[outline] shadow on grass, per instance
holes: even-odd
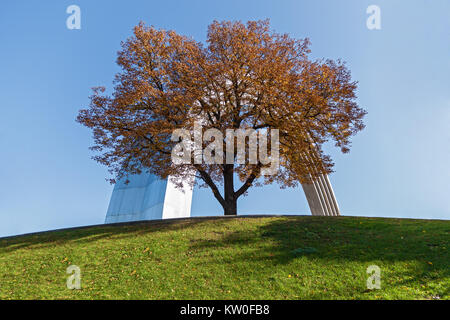
[[[237,262],[244,261],[257,265],[258,261],[265,260],[275,265],[285,265],[300,257],[307,257],[314,260],[322,260],[324,266],[335,264],[341,265],[348,262],[381,263],[385,265],[391,265],[396,262],[419,263],[413,268],[409,269],[408,274],[399,274],[395,268],[393,272],[401,278],[408,278],[410,283],[417,282],[425,285],[427,281],[447,279],[450,275],[450,257],[448,250],[450,235],[450,221],[367,218],[335,217],[306,217],[302,219],[294,218],[287,218],[272,220],[257,227],[255,231],[250,233],[246,230],[228,233],[216,240],[197,240],[191,244],[191,250],[209,250],[213,251],[217,249],[235,247],[237,253],[232,260]],[[408,280],[398,280],[396,285],[408,285]],[[238,250],[244,246],[248,250]],[[450,294],[447,287],[445,295]]]
[[[347,260],[371,260],[398,261],[420,259],[430,261],[434,258],[450,263],[450,257],[447,250],[441,250],[450,246],[450,221],[342,217],[282,216],[260,224],[257,229],[250,232],[245,228],[235,231],[219,230],[225,224],[237,218],[229,217],[214,217],[148,221],[102,225],[87,227],[64,229],[19,236],[0,238],[0,252],[8,252],[32,246],[42,247],[56,244],[92,242],[111,237],[117,238],[146,234],[161,231],[174,231],[192,227],[200,224],[214,222],[213,231],[219,236],[214,239],[204,239],[201,235],[191,242],[191,249],[216,249],[221,247],[249,245],[270,253],[276,263],[285,264],[299,256],[306,255],[313,257],[339,258]],[[270,216],[240,216],[236,219],[269,218]],[[266,246],[267,241],[272,245]]]
[[[113,237],[117,239],[142,235],[160,231],[176,231],[212,221],[218,226],[228,222],[230,220],[240,219],[267,218],[272,216],[266,215],[255,215],[251,216],[226,217],[222,216],[181,218],[160,220],[153,220],[106,224],[82,227],[78,227],[48,231],[27,234],[0,238],[0,253],[12,252],[16,250],[32,247],[37,247],[41,248],[58,244],[64,244],[72,242],[81,243],[87,243],[109,238]]]
[[[76,243],[76,244],[87,243],[109,238],[117,239],[136,236],[161,231],[177,230],[203,223],[205,219],[174,219],[172,220],[166,220],[142,221],[126,223],[120,223],[85,227],[73,228],[15,236],[10,237],[0,238],[0,253],[9,253],[20,249],[33,248],[40,248],[63,244]]]

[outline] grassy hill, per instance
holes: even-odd
[[[450,257],[449,253],[450,221],[343,217],[281,216],[277,217],[249,217],[209,219],[191,219],[102,226],[64,230],[0,239],[0,299],[434,299],[450,299]],[[66,268],[72,264],[81,267],[81,290],[66,289]],[[366,290],[367,270],[368,265],[378,265],[381,269],[381,290]]]

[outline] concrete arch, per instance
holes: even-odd
[[[311,214],[317,216],[339,216],[340,212],[339,208],[333,189],[329,180],[328,175],[320,175],[317,179],[313,180],[311,184],[302,184],[302,186],[310,208]]]

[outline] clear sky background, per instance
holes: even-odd
[[[450,219],[450,0],[396,1],[392,0],[314,1],[229,1],[111,1],[57,0],[51,1],[2,1],[0,8],[0,236],[58,228],[103,223],[113,186],[104,179],[108,177],[107,169],[91,159],[92,153],[88,148],[93,143],[90,130],[74,122],[79,109],[87,106],[92,86],[103,85],[111,89],[113,76],[119,70],[114,61],[121,42],[131,35],[133,26],[143,21],[158,28],[172,29],[201,41],[205,41],[207,26],[214,20],[250,20],[270,18],[272,26],[277,32],[288,33],[294,37],[309,37],[312,42],[312,58],[341,58],[347,62],[354,79],[359,81],[358,101],[368,112],[366,119],[367,128],[354,138],[351,153],[342,156],[337,149],[328,148],[336,163],[335,172],[330,177],[343,215]],[[261,213],[310,214],[302,189],[281,189],[276,185],[250,189],[250,195],[239,202],[239,212],[245,214]],[[208,189],[202,189],[194,195],[192,209],[193,215],[208,215],[220,213],[221,209]],[[381,8],[381,30],[368,30],[366,26],[366,8],[373,3]],[[66,7],[76,3],[81,9],[81,30],[66,29]]]

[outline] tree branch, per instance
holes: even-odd
[[[198,171],[200,174],[201,178],[211,189],[215,197],[225,209],[226,203],[220,192],[210,176],[207,172],[202,169],[199,165],[195,165],[195,167]]]
[[[259,174],[261,170],[261,163],[258,163],[257,167],[254,169],[245,182],[235,193],[235,197],[236,199],[238,198],[248,190],[252,185],[254,181]]]

